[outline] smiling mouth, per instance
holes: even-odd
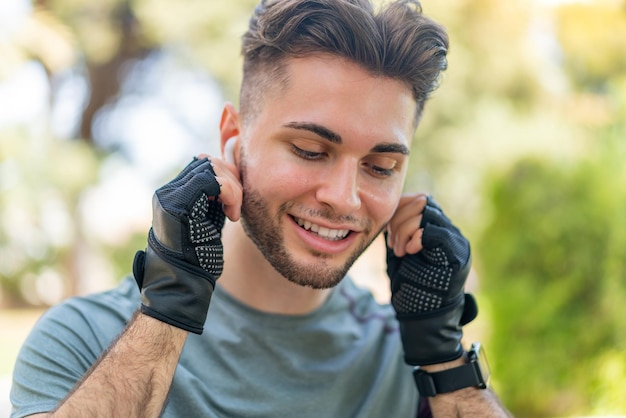
[[[320,226],[309,221],[304,220],[294,217],[294,219],[298,225],[304,229],[317,235],[322,238],[332,241],[336,241],[344,239],[350,232],[350,230],[340,229],[332,229]]]

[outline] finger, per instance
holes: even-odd
[[[429,194],[423,193],[416,193],[414,194],[408,194],[402,195],[399,201],[398,208],[396,209],[400,209],[408,205],[417,204],[421,205],[423,208],[427,205],[430,198]]]
[[[241,207],[243,192],[243,187],[240,180],[238,171],[236,166],[221,158],[211,156],[207,154],[199,154],[192,163],[194,166],[190,170],[186,168],[187,176],[181,179],[181,184],[189,180],[189,177],[196,175],[201,171],[209,170],[214,176],[219,188],[213,196],[217,196],[217,199],[222,203],[225,215],[232,221],[238,221],[241,215]]]
[[[427,204],[428,200],[427,195],[421,194],[415,195],[405,195],[401,197],[393,217],[392,218],[392,223],[395,219],[396,222],[402,222],[408,217],[418,215],[422,213]]]
[[[172,180],[161,188],[164,190],[175,189],[185,184],[196,174],[203,172],[211,167],[210,163],[207,158],[198,158],[194,157],[194,159]]]
[[[220,185],[220,194],[218,198],[223,205],[224,214],[233,222],[237,221],[240,219],[243,191],[242,184],[238,181],[234,180],[230,177],[215,177]]]
[[[415,254],[423,249],[423,244],[422,239],[424,230],[420,228],[413,234],[411,238],[407,243],[405,247],[405,252],[408,254]]]
[[[421,235],[419,227],[420,221],[420,216],[415,216],[410,218],[409,218],[403,223],[397,226],[394,232],[393,245],[392,247],[396,256],[401,257],[409,253],[409,250],[413,251],[421,249]]]
[[[216,181],[213,171],[205,160],[199,164],[194,163],[183,171],[187,173],[180,178],[165,185],[157,190],[155,194],[158,199],[165,210],[173,214],[180,214],[185,211],[191,211],[195,203],[200,195],[215,196],[219,195],[219,186]]]
[[[220,159],[213,160],[213,167],[216,173],[216,179],[220,185],[220,193],[218,199],[223,205],[225,215],[232,221],[237,221],[240,217],[243,192],[243,188],[237,168],[232,164]]]
[[[456,229],[447,228],[431,224],[429,224],[424,228],[424,232],[422,238],[422,244],[425,249],[431,249],[439,247],[450,253],[461,253],[465,254],[469,248],[469,243],[465,237]]]
[[[421,214],[427,203],[427,196],[423,194],[418,194],[416,195],[408,195],[402,196],[394,214],[388,225],[388,246],[392,249],[397,241],[396,231],[400,230],[400,226],[408,222],[414,223],[415,218],[418,218],[418,227],[421,220]]]
[[[422,223],[422,228],[427,224],[432,224],[444,227],[448,227],[452,225],[451,221],[449,219],[443,212],[441,208],[433,199],[429,197],[427,206],[424,209],[423,213],[424,215]]]

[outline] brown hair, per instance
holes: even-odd
[[[287,84],[283,66],[285,58],[327,53],[350,60],[376,76],[384,76],[404,82],[412,91],[417,104],[416,123],[421,116],[424,105],[430,94],[437,88],[440,74],[447,66],[448,37],[444,28],[422,14],[420,2],[413,0],[397,0],[387,3],[376,13],[370,0],[262,0],[251,17],[248,30],[243,37],[242,51],[244,58],[244,72],[240,99],[241,113],[244,119],[257,114],[263,98],[269,92],[269,88]]]

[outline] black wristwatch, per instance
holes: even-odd
[[[433,397],[439,394],[451,392],[469,387],[475,387],[481,389],[486,389],[489,385],[490,372],[485,355],[480,343],[473,343],[468,353],[468,363],[457,367],[437,372],[429,373],[423,370],[419,366],[415,368],[413,374],[420,395],[426,397]]]

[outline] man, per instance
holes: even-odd
[[[347,417],[416,417],[420,398],[422,407],[429,404],[435,417],[508,416],[494,395],[473,371],[476,362],[461,346],[462,326],[476,315],[473,299],[462,292],[471,262],[468,242],[426,195],[401,196],[410,145],[426,100],[446,64],[447,38],[443,29],[422,15],[417,2],[395,1],[375,15],[366,0],[264,1],[255,11],[243,40],[244,66],[240,111],[227,104],[219,126],[223,159],[201,155],[153,196],[153,222],[146,251],[138,252],[133,266],[134,276],[109,293],[70,300],[52,310],[38,323],[23,349],[16,367],[12,392],[13,416],[32,415],[84,416]],[[382,231],[389,246],[387,260],[392,289],[392,307],[377,305],[369,293],[357,287],[345,276],[352,263]]]

